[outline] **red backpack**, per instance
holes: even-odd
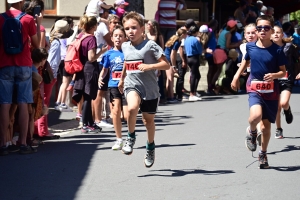
[[[83,67],[83,65],[80,60],[80,56],[79,51],[81,44],[82,40],[86,38],[87,37],[91,36],[91,34],[85,34],[80,38],[76,38],[68,47],[65,59],[65,69],[67,73],[72,74],[82,71]]]

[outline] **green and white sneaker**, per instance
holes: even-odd
[[[133,151],[133,147],[135,143],[136,139],[135,138],[127,137],[126,141],[125,139],[125,143],[124,146],[122,148],[122,152],[127,155],[131,155]]]
[[[112,146],[112,150],[121,150],[123,146],[123,140],[116,140],[114,145]]]
[[[149,168],[152,167],[153,163],[154,165],[155,157],[155,149],[151,150],[146,150],[145,158],[144,159],[144,163],[145,167]]]

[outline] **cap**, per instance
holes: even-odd
[[[237,25],[237,21],[233,20],[229,20],[227,23],[227,27],[228,26],[231,28],[235,27]]]
[[[123,1],[125,0],[116,0],[115,3],[115,4],[119,6],[119,5],[123,5],[128,6],[129,4],[130,3]]]
[[[7,3],[11,4],[16,3],[23,1],[24,0],[7,0]]]
[[[202,25],[199,30],[199,32],[204,33],[205,33],[209,32],[209,29],[207,25]]]
[[[196,24],[194,20],[192,19],[187,19],[185,25],[188,30],[191,26],[196,26]]]
[[[68,31],[69,27],[69,25],[67,21],[63,20],[58,20],[55,24],[54,26],[54,30],[58,32],[63,33],[67,31]]]

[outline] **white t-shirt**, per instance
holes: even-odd
[[[91,0],[88,5],[86,11],[86,15],[89,16],[99,16],[100,13],[103,13],[103,10],[101,6],[104,3],[100,0]]]
[[[107,45],[107,43],[104,38],[105,35],[109,34],[109,31],[105,23],[104,22],[100,22],[100,23],[97,28],[97,29],[94,33],[95,38],[96,36],[97,43],[97,47],[101,44]],[[102,57],[103,53],[97,60],[99,63],[102,59]],[[97,48],[97,52],[101,51],[100,50],[100,48]]]

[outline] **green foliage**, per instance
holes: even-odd
[[[298,19],[296,20],[300,21],[300,10],[297,11],[292,13],[290,13],[290,20]]]

